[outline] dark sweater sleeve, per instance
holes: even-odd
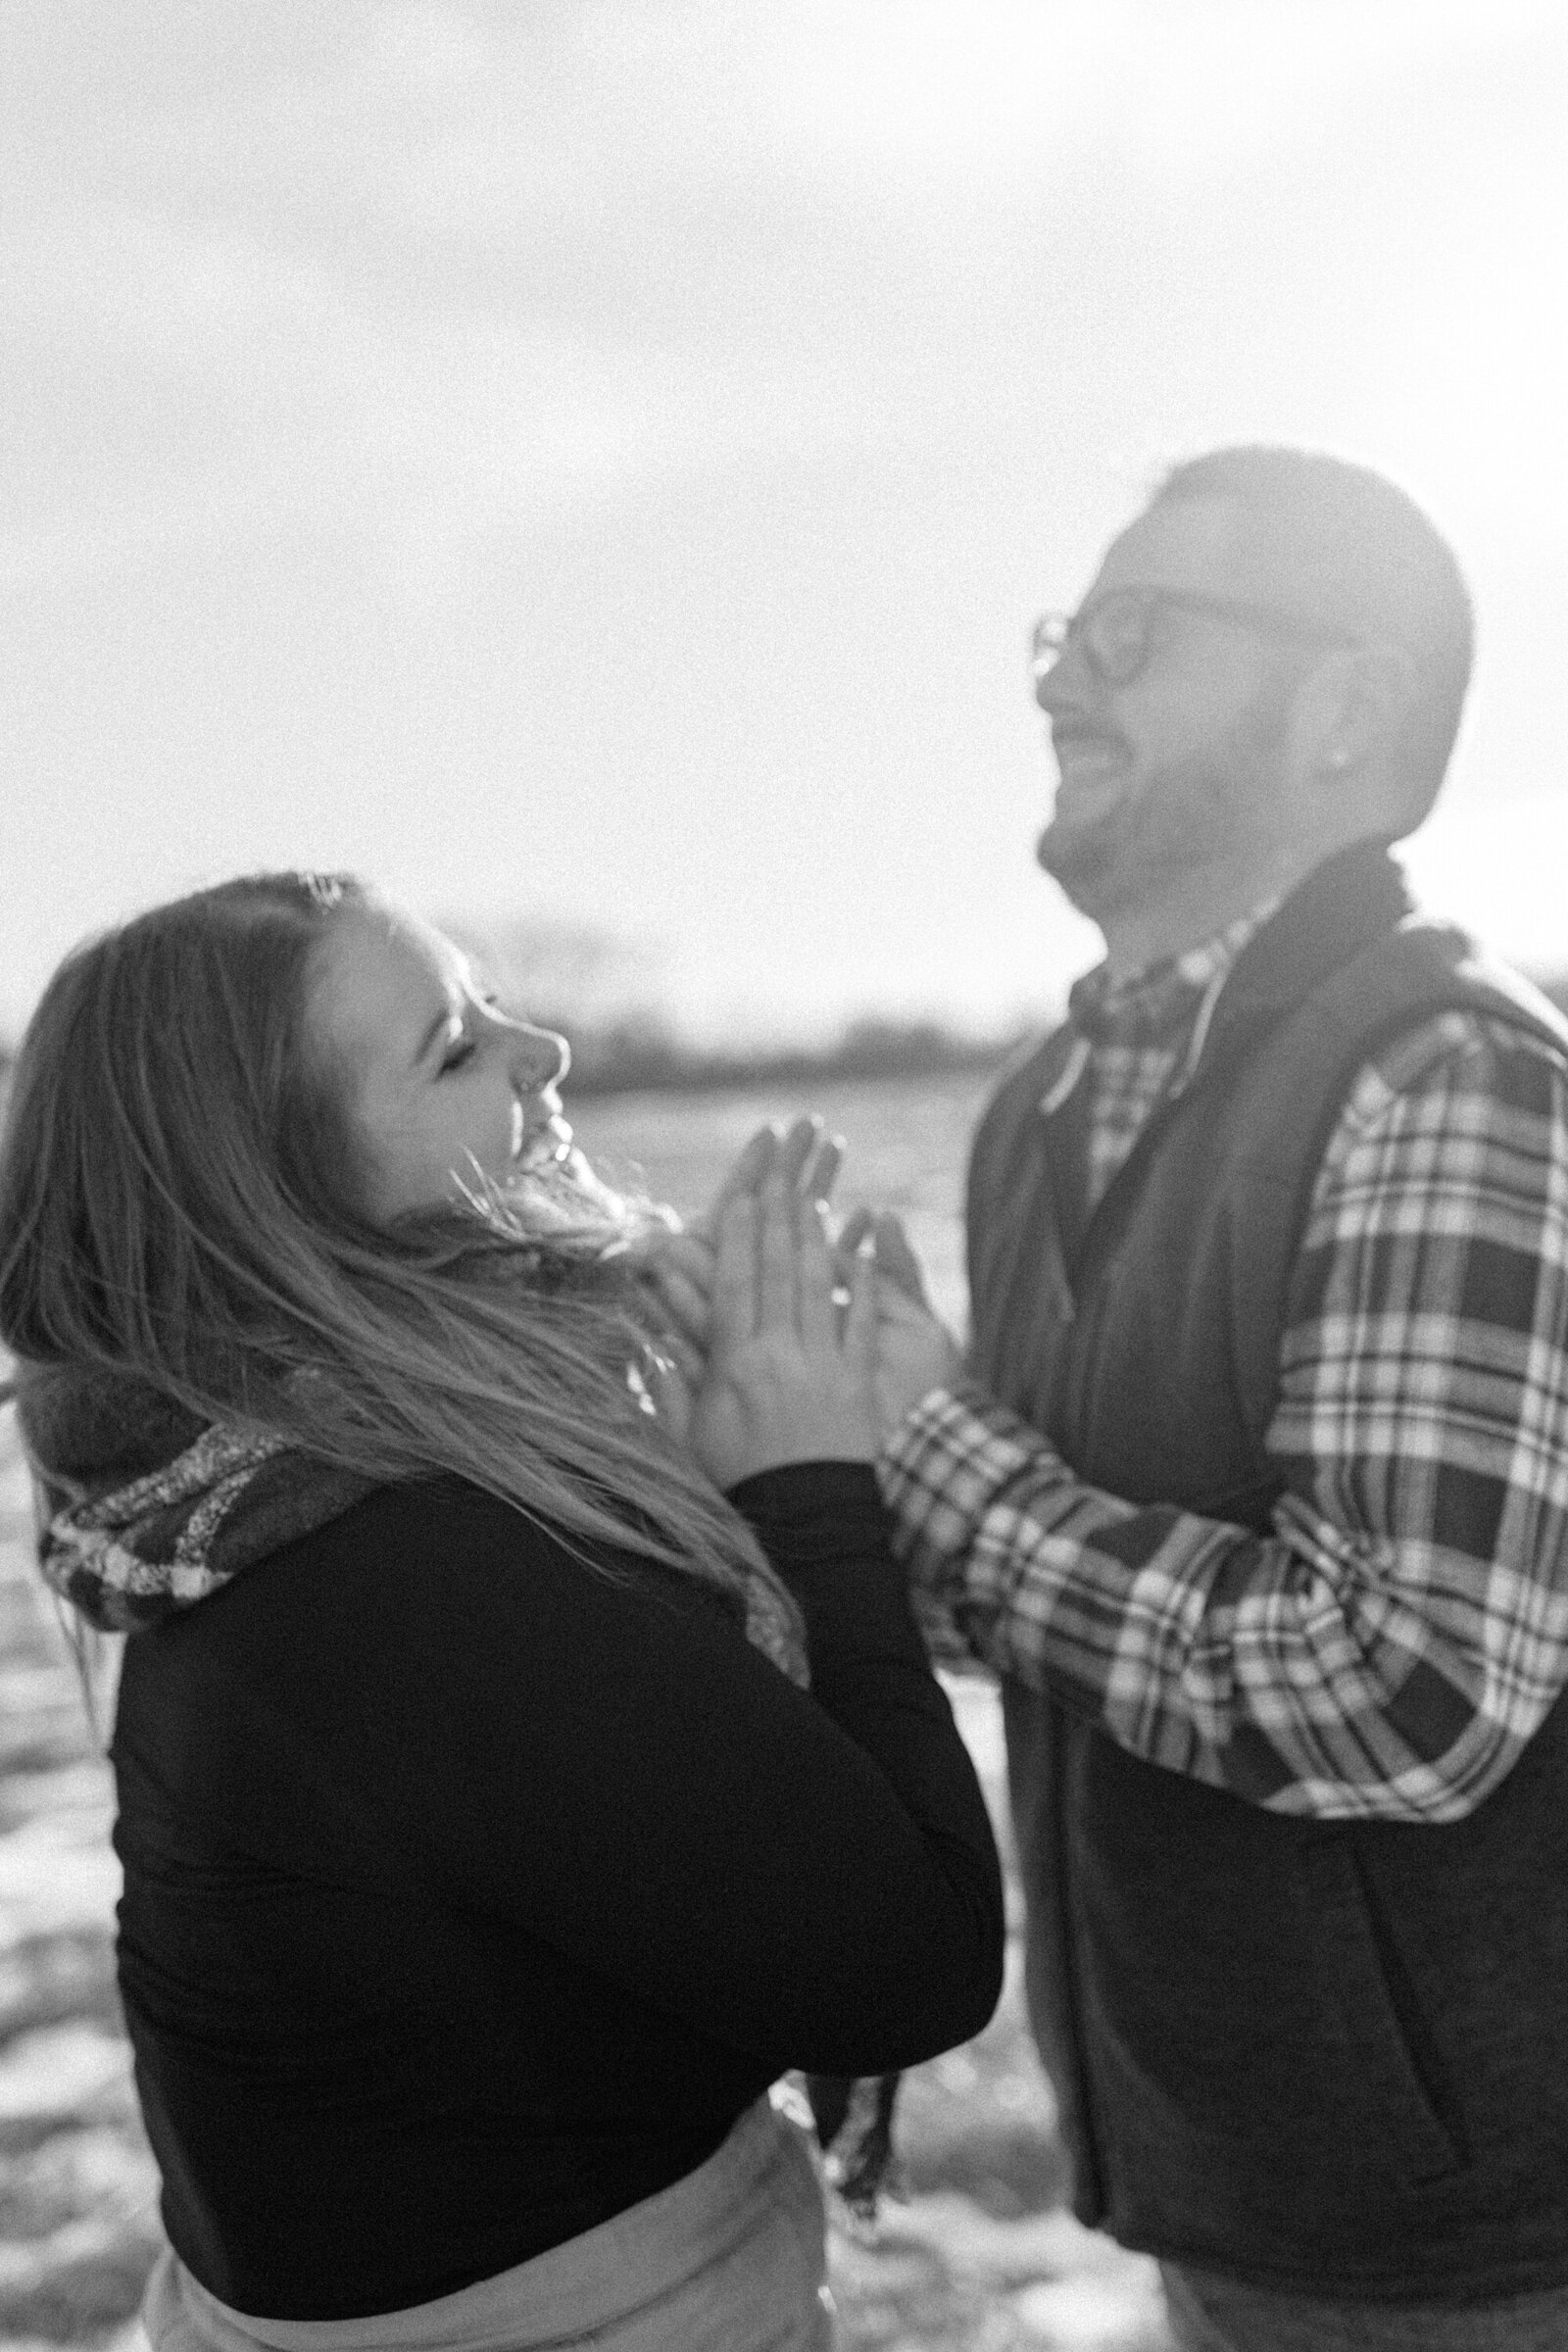
[[[449,1480],[376,1495],[309,1543],[310,1559],[240,1581],[254,1628],[236,1671],[233,1704],[283,1712],[307,1772],[318,1772],[366,1848],[422,1873],[442,1896],[545,1939],[568,1959],[731,2047],[783,2066],[860,2074],[915,2062],[979,2031],[1000,1993],[1004,1934],[999,1863],[975,1775],[915,1632],[869,1468],[817,1463],[752,1479],[734,1496],[803,1605],[814,1683],[806,1694],[757,1651],[704,1587],[628,1562],[597,1563],[480,1493]]]

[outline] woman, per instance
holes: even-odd
[[[54,979],[22,1046],[0,1173],[0,1335],[21,1362],[24,1428],[49,1500],[45,1571],[91,1623],[128,1631],[116,1718],[121,1984],[172,2251],[154,2275],[144,2317],[155,2348],[597,2344],[623,2352],[730,2352],[829,2343],[816,2176],[766,2089],[790,2066],[859,2076],[915,2061],[979,2030],[999,1991],[1003,1922],[997,1863],[975,1780],[914,1635],[874,1490],[870,1274],[839,1314],[826,1240],[783,1168],[720,1218],[710,1365],[683,1437],[681,1385],[649,1352],[635,1213],[592,1178],[560,1114],[563,1044],[485,1002],[451,945],[344,879],[282,875],[232,883],[159,909],[74,955]]]

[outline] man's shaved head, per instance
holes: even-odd
[[[1410,796],[1409,830],[1422,820],[1438,791],[1455,739],[1473,662],[1474,619],[1471,599],[1453,551],[1408,494],[1371,468],[1323,453],[1258,445],[1219,449],[1176,466],[1157,486],[1150,508],[1192,499],[1233,501],[1242,517],[1244,540],[1281,608],[1402,654],[1410,667],[1413,693],[1393,753]]]

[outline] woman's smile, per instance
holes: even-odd
[[[563,1114],[558,1099],[551,1090],[536,1098],[536,1106],[544,1110],[544,1116],[530,1118],[521,1099],[514,1102],[511,1163],[514,1169],[532,1173],[551,1167],[564,1167],[571,1158],[574,1146],[573,1130]]]

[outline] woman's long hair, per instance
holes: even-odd
[[[307,1005],[319,949],[343,911],[370,903],[352,877],[274,873],[226,883],[153,910],[74,952],[52,979],[20,1048],[0,1157],[0,1339],[22,1360],[136,1377],[201,1418],[258,1427],[380,1483],[453,1472],[591,1551],[626,1550],[719,1586],[737,1599],[761,1575],[792,1625],[799,1619],[748,1530],[640,1400],[633,1380],[647,1341],[629,1245],[645,1220],[612,1196],[564,1186],[529,1212],[527,1192],[457,1201],[380,1231],[361,1208],[361,1153],[348,1103],[349,1084],[312,1044]]]

